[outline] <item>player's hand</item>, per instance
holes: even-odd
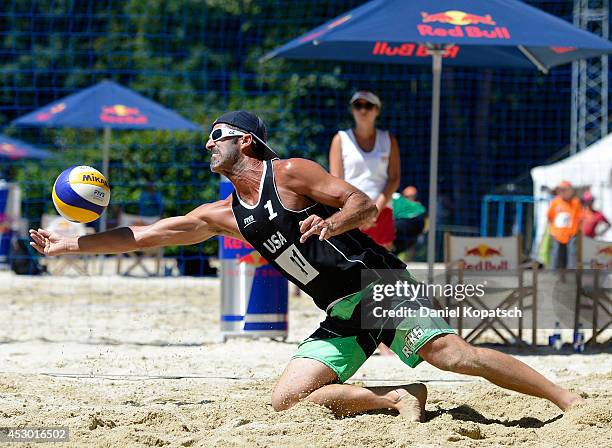
[[[375,218],[373,219],[367,223],[359,227],[359,230],[363,232],[375,226],[377,221],[377,218]]]
[[[375,204],[377,208],[377,213],[376,217],[378,217],[384,208],[386,208],[386,204],[387,202],[385,196],[381,193],[377,198],[375,202]]]
[[[368,222],[359,227],[359,230],[363,232],[375,226],[378,218],[382,211],[386,207],[386,203],[384,195],[380,194],[376,199],[375,203],[377,210],[377,215]]]
[[[69,252],[69,238],[63,237],[53,232],[42,229],[35,230],[30,228],[29,232],[31,239],[30,245],[41,254],[53,256],[64,254]]]
[[[323,241],[323,240],[327,239],[332,236],[332,231],[331,224],[327,221],[316,215],[311,215],[303,221],[300,221],[300,231],[302,235],[300,239],[300,243],[304,243],[311,235],[315,234],[319,235],[319,240]]]
[[[376,226],[379,214],[380,214],[380,208],[376,216],[361,226],[359,228],[360,231],[365,231]]]

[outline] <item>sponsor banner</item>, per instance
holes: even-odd
[[[517,269],[519,262],[518,246],[516,237],[502,237],[498,238],[476,237],[461,237],[451,236],[447,253],[450,262],[455,262],[461,260],[465,261],[465,270],[486,271],[500,271],[513,270]]]
[[[612,269],[612,242],[600,241],[586,237],[582,237],[582,261],[584,265],[594,268],[596,267],[607,270]]]

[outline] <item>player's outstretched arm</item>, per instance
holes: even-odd
[[[331,175],[315,162],[304,159],[290,159],[285,161],[284,172],[289,188],[299,194],[307,197],[315,201],[341,210],[324,220],[316,215],[311,215],[301,223],[302,242],[312,235],[317,234],[321,240],[359,227],[367,223],[375,217],[377,213],[376,205],[365,193],[343,180]]]
[[[241,238],[231,210],[231,203],[228,199],[202,205],[186,215],[162,219],[150,225],[123,227],[92,235],[77,237],[65,237],[50,231],[41,229],[36,230],[30,229],[31,244],[39,253],[47,255],[55,255],[80,253],[99,254],[103,253],[108,254],[121,253],[151,248],[175,245],[186,245],[199,243],[219,234]]]

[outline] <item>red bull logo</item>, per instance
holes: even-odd
[[[24,151],[12,144],[2,143],[0,146],[0,155],[4,155],[10,159],[15,159],[23,157],[26,153]]]
[[[495,256],[503,256],[501,249],[495,249],[485,244],[481,244],[473,248],[467,249],[466,247],[465,254],[467,256],[477,256],[484,259],[489,258]]]
[[[610,245],[599,247],[593,260],[591,260],[591,267],[595,269],[595,268],[604,269],[612,269],[612,243]]]
[[[465,248],[465,257],[477,257],[481,259],[481,262],[473,263],[465,262],[465,269],[472,270],[483,270],[487,271],[504,270],[508,269],[508,260],[502,260],[497,263],[495,263],[487,259],[494,257],[504,257],[501,248],[495,249],[485,244],[481,244],[472,248]]]
[[[51,106],[48,111],[45,111],[40,113],[36,115],[35,119],[40,122],[48,121],[50,119],[55,115],[65,110],[67,108],[66,107],[65,103],[61,103]]]
[[[487,39],[510,39],[510,35],[508,27],[498,26],[490,14],[484,15],[479,15],[457,10],[450,10],[445,12],[435,13],[421,12],[422,20],[422,24],[417,25],[417,30],[421,36],[470,38]],[[431,25],[433,24],[448,25],[454,25],[451,27],[446,27]],[[485,25],[492,28],[483,29],[478,25]]]
[[[426,12],[421,12],[423,23],[432,23],[430,22],[446,23],[454,25],[461,25],[461,26],[473,24],[474,25],[479,24],[496,25],[496,22],[492,19],[491,15],[486,15],[482,16],[461,11],[455,10],[450,10],[445,12],[430,14]]]
[[[404,43],[397,45],[390,44],[387,42],[377,40],[372,51],[372,55],[379,56],[414,57],[426,57],[430,56],[429,52],[426,46],[412,43]],[[456,58],[459,52],[459,46],[453,45],[448,47],[443,55],[443,58],[448,58],[452,59]]]
[[[105,123],[122,124],[145,124],[149,122],[147,116],[143,115],[138,108],[134,108],[119,104],[109,106],[103,106],[100,116],[100,120]]]
[[[597,252],[597,256],[599,256],[612,257],[612,245],[611,245],[600,248]]]
[[[258,251],[252,251],[242,256],[238,257],[238,263],[245,263],[257,268],[264,265],[268,264],[267,260],[260,255]]]

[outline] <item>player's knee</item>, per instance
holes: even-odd
[[[285,389],[282,390],[278,387],[273,390],[271,401],[272,406],[275,411],[282,411],[286,410],[290,408],[298,402],[300,398],[299,394],[293,393]]]
[[[472,346],[456,335],[446,335],[436,339],[427,344],[419,351],[419,355],[426,361],[432,365],[442,370],[459,373],[470,374],[478,362],[479,357],[477,349]]]

